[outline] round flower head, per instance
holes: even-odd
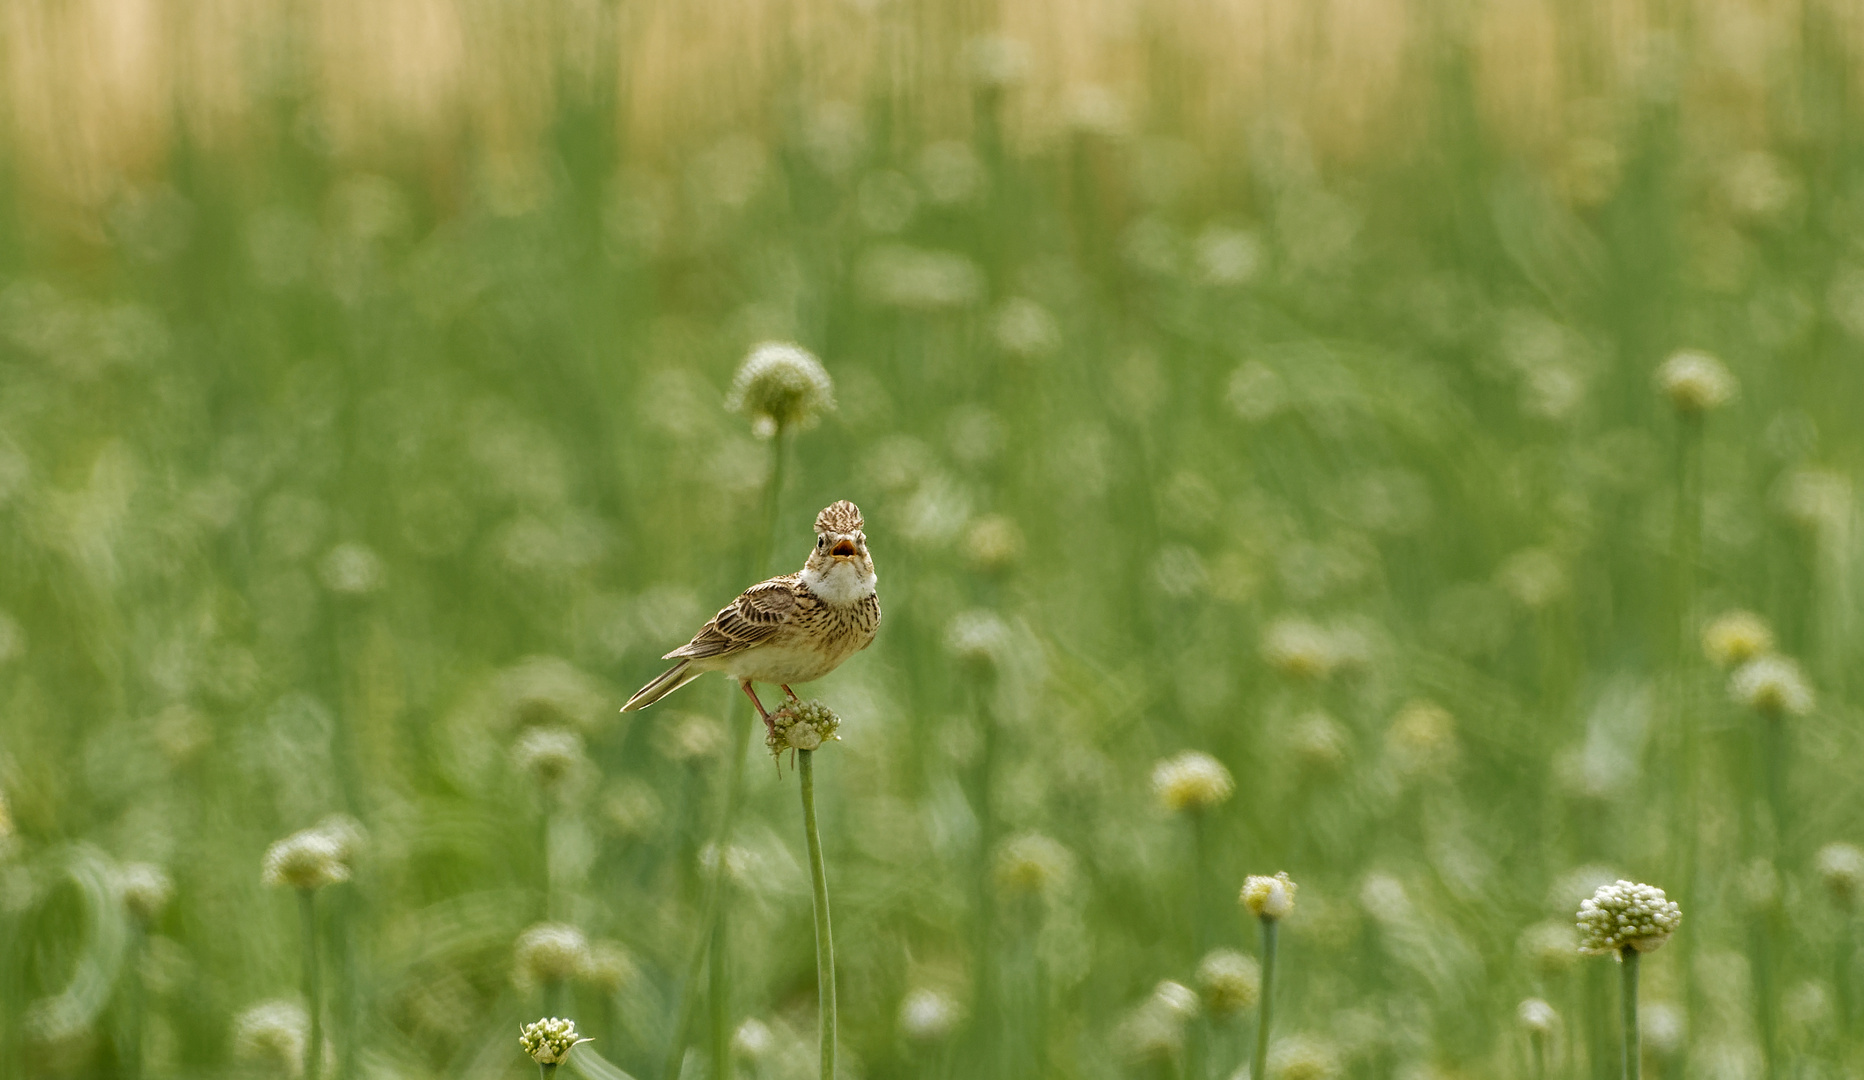
[[[1817,854],[1816,864],[1818,873],[1836,903],[1847,909],[1855,907],[1864,892],[1864,851],[1849,843],[1835,842],[1822,847]]]
[[[981,609],[974,609],[959,613],[952,621],[946,633],[946,645],[955,656],[966,663],[982,667],[996,664],[1000,661],[1012,638],[1011,630],[995,613]]]
[[[544,788],[553,788],[585,761],[583,739],[574,732],[557,728],[533,727],[524,731],[511,746],[511,758],[514,766]]]
[[[1580,937],[1579,952],[1595,955],[1616,955],[1626,948],[1649,953],[1661,947],[1681,923],[1680,908],[1657,887],[1622,880],[1600,886],[1593,896],[1583,901],[1577,915]]]
[[[1255,958],[1233,950],[1219,949],[1208,953],[1199,963],[1196,979],[1211,1013],[1216,1016],[1233,1015],[1254,1006],[1260,998],[1261,969]]]
[[[964,549],[972,565],[981,571],[999,571],[1013,565],[1022,554],[1024,541],[1021,531],[1013,520],[1001,514],[990,514],[979,518],[970,525],[964,544]]]
[[[1774,644],[1773,634],[1767,622],[1757,614],[1742,609],[1724,613],[1713,620],[1703,629],[1702,642],[1705,655],[1718,666],[1725,668],[1743,663],[1772,652]]]
[[[1153,1000],[1161,1007],[1166,1009],[1183,1020],[1188,1020],[1196,1017],[1200,1011],[1200,1002],[1197,994],[1189,988],[1173,980],[1162,980],[1154,989]]]
[[[276,1075],[296,1077],[302,1074],[309,1024],[308,1016],[303,1007],[288,1001],[270,1001],[253,1006],[240,1013],[234,1022],[233,1041],[235,1056],[243,1061],[263,1066]]]
[[[1521,1002],[1517,1010],[1517,1018],[1522,1027],[1532,1034],[1544,1036],[1551,1033],[1557,1022],[1557,1013],[1549,1003],[1539,998],[1528,998]]]
[[[732,1048],[741,1058],[756,1063],[767,1057],[775,1046],[776,1036],[769,1026],[755,1017],[744,1019],[733,1034]]]
[[[726,404],[731,411],[749,416],[759,437],[772,437],[782,428],[806,429],[815,425],[823,412],[834,410],[833,381],[815,356],[796,344],[768,342],[755,347],[736,373]]]
[[[525,930],[515,944],[515,977],[519,986],[528,988],[539,984],[564,981],[581,974],[590,961],[591,953],[585,936],[577,927],[556,923],[539,923]]]
[[[1038,833],[1026,833],[1005,841],[998,851],[995,862],[995,879],[999,888],[1007,894],[1038,895],[1048,891],[1065,880],[1072,870],[1073,858],[1068,849],[1057,841]]]
[[[1386,745],[1398,770],[1408,775],[1440,775],[1453,767],[1459,755],[1454,718],[1447,710],[1429,701],[1419,700],[1405,705],[1394,718],[1386,734]]]
[[[1120,1025],[1115,1034],[1117,1044],[1129,1060],[1135,1063],[1171,1061],[1180,1053],[1183,1047],[1186,1016],[1170,999],[1155,993],[1132,1011]]]
[[[160,866],[144,863],[133,863],[122,867],[119,876],[119,889],[125,906],[138,920],[146,925],[154,921],[166,906],[173,893],[173,882]]]
[[[1574,946],[1575,933],[1571,924],[1558,920],[1548,920],[1529,926],[1521,935],[1517,943],[1520,954],[1544,977],[1556,976],[1569,970],[1578,961]]]
[[[1730,681],[1729,692],[1735,700],[1767,716],[1804,715],[1812,710],[1814,703],[1813,693],[1797,663],[1788,658],[1777,656],[1762,656],[1749,661],[1737,670]]]
[[[948,995],[934,989],[922,987],[909,992],[901,1003],[899,1014],[900,1031],[914,1041],[926,1042],[944,1038],[953,1030],[962,1018],[962,1011],[957,1002]]]
[[[1269,1061],[1268,1073],[1271,1080],[1332,1080],[1340,1075],[1341,1067],[1337,1055],[1329,1044],[1310,1037],[1298,1035],[1275,1045]]]
[[[629,951],[617,942],[600,941],[592,944],[577,976],[581,981],[607,994],[613,994],[636,978],[638,969]]]
[[[1736,381],[1721,361],[1707,354],[1693,351],[1679,351],[1659,365],[1656,374],[1657,385],[1680,413],[1698,414],[1724,404],[1733,398],[1738,388]]]
[[[1326,678],[1334,669],[1338,661],[1334,641],[1325,628],[1306,620],[1289,618],[1280,620],[1270,626],[1262,638],[1261,651],[1264,659],[1285,675],[1300,680],[1318,680]]]
[[[523,1050],[538,1064],[554,1066],[561,1064],[574,1046],[591,1040],[579,1035],[572,1020],[546,1017],[521,1027],[520,1043]]]
[[[767,747],[774,756],[779,756],[786,750],[814,751],[829,741],[838,739],[839,717],[820,701],[812,700],[807,702],[787,704],[771,715],[771,726],[767,734]]]
[[[1169,811],[1201,811],[1216,807],[1229,799],[1235,789],[1230,771],[1212,756],[1196,751],[1187,751],[1158,762],[1152,771],[1152,786],[1161,803]]]
[[[300,831],[272,844],[264,855],[262,881],[269,886],[287,885],[305,891],[348,880],[351,871],[345,861],[347,852],[341,839],[321,827]]]
[[[1272,876],[1248,876],[1241,890],[1240,901],[1251,913],[1260,919],[1270,920],[1283,918],[1292,911],[1297,887],[1284,870]]]

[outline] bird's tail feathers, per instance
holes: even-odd
[[[635,711],[650,705],[699,676],[703,671],[694,669],[689,659],[682,661],[653,679],[630,698],[621,711]]]

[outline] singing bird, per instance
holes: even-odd
[[[707,671],[724,671],[738,681],[768,727],[772,720],[752,688],[753,681],[778,685],[791,700],[797,700],[789,685],[820,679],[873,641],[881,619],[874,565],[867,547],[862,514],[856,505],[843,499],[823,509],[815,518],[816,543],[801,571],[753,584],[700,629],[690,642],[662,657],[679,662],[640,689],[623,707],[624,712],[646,707]]]

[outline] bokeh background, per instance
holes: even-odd
[[[1685,906],[1682,933],[1644,964],[1648,1068],[1661,1077],[1849,1077],[1864,1068],[1852,908],[1815,853],[1863,837],[1855,475],[1864,449],[1864,13],[1839,0],[1359,0],[611,2],[11,0],[0,23],[0,1075],[38,1078],[295,1076],[250,1008],[301,1000],[298,905],[259,873],[268,843],[343,814],[353,878],[319,892],[329,1076],[392,1078],[525,1076],[515,1025],[548,1009],[575,1017],[604,1059],[640,1078],[717,1076],[714,1030],[730,1035],[734,1076],[814,1075],[814,955],[796,783],[750,739],[736,829],[716,843],[742,705],[715,675],[638,714],[617,707],[773,551],[776,571],[801,564],[816,509],[844,496],[864,507],[887,616],[877,645],[813,688],[845,721],[816,768],[838,932],[846,1077],[1230,1077],[1243,1061],[1254,1013],[1160,1011],[1210,947],[1256,948],[1234,896],[1244,874],[1287,870],[1302,887],[1284,936],[1277,1075],[1416,1078],[1537,1076],[1516,1004],[1537,995],[1557,1008],[1548,1076],[1616,1075],[1615,964],[1572,954],[1571,913],[1597,882],[1621,875],[1662,885]],[[834,376],[839,410],[793,438],[773,536],[760,537],[772,447],[723,404],[736,365],[764,339],[802,342]],[[1739,607],[1762,615],[1817,697],[1805,716],[1756,717],[1697,643],[1708,618]],[[1656,390],[1652,372],[1681,347],[1717,355],[1740,383],[1733,402],[1691,419]],[[1227,765],[1235,797],[1200,814],[1171,813],[1151,787],[1155,761],[1188,748]],[[542,983],[513,950],[542,921],[576,927],[591,945]],[[694,979],[707,880],[724,866],[725,977]]]

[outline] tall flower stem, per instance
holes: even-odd
[[[726,942],[725,877],[726,851],[740,806],[743,778],[753,719],[745,714],[743,694],[732,693],[727,703],[725,721],[731,740],[723,802],[713,843],[714,863],[706,882],[702,908],[702,929],[689,957],[672,1036],[662,1072],[663,1080],[678,1080],[698,1000],[697,987],[703,966],[709,1006],[708,1032],[715,1076],[730,1077],[731,1042],[730,975]],[[754,554],[754,576],[760,580],[768,576],[786,466],[787,426],[780,424],[770,441],[771,462],[761,507],[762,514]]]
[[[823,1080],[834,1080],[837,1037],[837,1007],[833,944],[825,868],[815,809],[812,751],[800,750],[798,754],[798,770],[812,880],[818,977],[820,1052],[820,1075]]]
[[[1641,1059],[1637,1004],[1639,964],[1640,953],[1636,948],[1627,946],[1621,950],[1622,976],[1623,1080],[1639,1080]]]
[[[1262,928],[1261,987],[1257,1034],[1250,1076],[1254,1080],[1266,1077],[1275,983],[1278,931],[1278,920],[1273,918],[1260,918]]]
[[[318,1080],[322,1059],[323,1032],[322,1027],[321,975],[314,900],[315,889],[298,889],[302,945],[302,987],[309,1018],[309,1036],[306,1044],[303,1074],[306,1080]]]

